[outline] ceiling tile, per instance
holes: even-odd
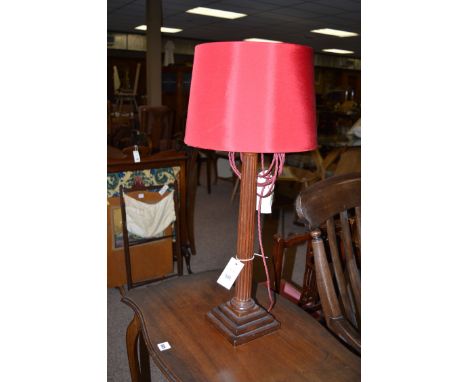
[[[347,11],[359,11],[360,9],[360,2],[357,2],[349,0],[315,0],[317,4],[322,4],[331,7],[333,7]]]
[[[291,7],[301,12],[304,14],[305,11],[311,14],[318,15],[334,15],[345,12],[346,10],[315,3],[304,3]]]
[[[256,37],[310,45],[316,49],[329,48],[337,48],[353,50],[360,56],[360,38],[341,39],[333,37],[323,37],[310,33],[311,29],[326,27],[352,31],[360,33],[360,0],[202,0],[162,0],[163,18],[163,25],[182,28],[182,32],[178,33],[174,38],[180,37],[210,41],[231,40],[239,40],[249,37]],[[146,0],[108,0],[108,31],[114,31],[135,33],[134,27],[145,23],[145,10]],[[185,11],[197,6],[202,6],[238,12],[247,13],[247,17],[234,20],[228,20],[185,13]]]
[[[292,6],[296,4],[304,3],[304,0],[261,0],[257,2],[271,4],[285,7]]]
[[[225,9],[221,7],[224,5],[235,5],[242,9],[246,10],[244,13],[248,13],[247,10],[253,10],[256,12],[261,11],[267,11],[273,9],[278,8],[278,5],[265,3],[256,1],[246,0],[223,0],[219,2],[220,9]]]

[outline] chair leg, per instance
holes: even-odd
[[[118,106],[117,111],[118,109],[119,114],[122,113],[123,99],[120,95],[118,98]]]
[[[280,231],[283,238],[285,235],[285,213],[284,209],[286,209],[282,206],[280,209],[279,213],[280,223]]]
[[[208,194],[212,193],[211,192],[211,165],[212,161],[209,152],[207,155],[206,165],[207,177],[207,186]]]
[[[216,154],[216,152],[215,151],[212,157],[212,162],[215,176],[214,180],[214,184],[217,184],[218,176],[217,164],[218,158]]]
[[[180,276],[184,275],[183,274],[183,264],[184,250],[182,245],[179,245],[177,244],[172,247],[177,249],[175,249],[175,255],[177,266],[177,274]],[[180,237],[180,232],[179,230],[176,234],[177,237]]]
[[[201,164],[201,160],[202,159],[198,158],[197,167],[197,186],[201,185],[200,184],[200,174]]]
[[[138,106],[135,95],[134,97],[132,97],[133,102],[135,107],[135,113],[138,113]]]
[[[190,247],[186,246],[184,246],[183,251],[183,257],[184,257],[188,273],[191,274],[193,273],[191,269],[191,251]]]
[[[236,179],[233,191],[232,192],[230,202],[231,200],[231,204],[232,203],[236,195],[238,187],[239,187],[239,178],[236,178]]]

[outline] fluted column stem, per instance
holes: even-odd
[[[254,251],[255,219],[256,210],[255,206],[256,200],[257,166],[257,153],[242,153],[242,169],[241,176],[239,214],[238,221],[237,256],[239,260],[247,260],[252,258]],[[240,311],[244,311],[253,307],[255,303],[251,297],[252,281],[253,261],[243,261],[244,266],[236,281],[235,294],[231,301],[233,308]]]

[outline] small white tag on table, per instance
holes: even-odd
[[[134,161],[135,163],[139,163],[140,161],[140,155],[138,151],[139,150],[134,150],[133,153]]]
[[[169,188],[166,183],[159,191],[159,194],[162,195],[166,192]]]
[[[168,342],[165,342],[157,344],[158,347],[160,351],[164,351],[170,349],[171,349],[171,347],[169,343]]]
[[[233,284],[244,266],[243,262],[240,261],[232,257],[229,261],[227,265],[218,279],[217,283],[221,285],[227,289],[230,290]]]
[[[144,194],[143,193],[139,193],[138,196],[139,199],[143,199],[144,198]]]
[[[264,187],[258,185],[264,183],[266,179],[259,177],[267,171],[261,171],[257,179],[257,193],[256,206],[256,210],[258,210],[259,198],[261,199],[261,214],[268,214],[272,213],[273,192],[269,196],[261,198],[257,195],[267,195],[274,187],[274,183]]]

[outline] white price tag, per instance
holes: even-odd
[[[240,261],[234,258],[231,258],[220,276],[216,282],[221,285],[227,289],[230,290],[233,284],[244,266],[243,262]]]
[[[264,214],[268,214],[272,213],[273,192],[267,197],[261,198],[257,195],[265,195],[269,194],[270,190],[274,189],[274,184],[269,185],[264,187],[260,186],[258,186],[259,182],[261,184],[265,182],[264,178],[257,177],[257,193],[256,206],[256,210],[258,210],[259,199],[261,199],[261,213]],[[260,172],[259,175],[263,175],[263,172]]]
[[[166,184],[159,190],[159,194],[162,195],[166,192],[169,188],[167,184]]]
[[[160,351],[164,351],[170,349],[171,349],[171,347],[169,343],[168,342],[165,342],[157,344],[158,347]]]
[[[144,198],[144,194],[143,193],[139,193],[138,196],[139,199],[143,199]]]
[[[133,153],[134,161],[135,163],[139,163],[140,161],[140,156],[138,150],[134,150]]]

